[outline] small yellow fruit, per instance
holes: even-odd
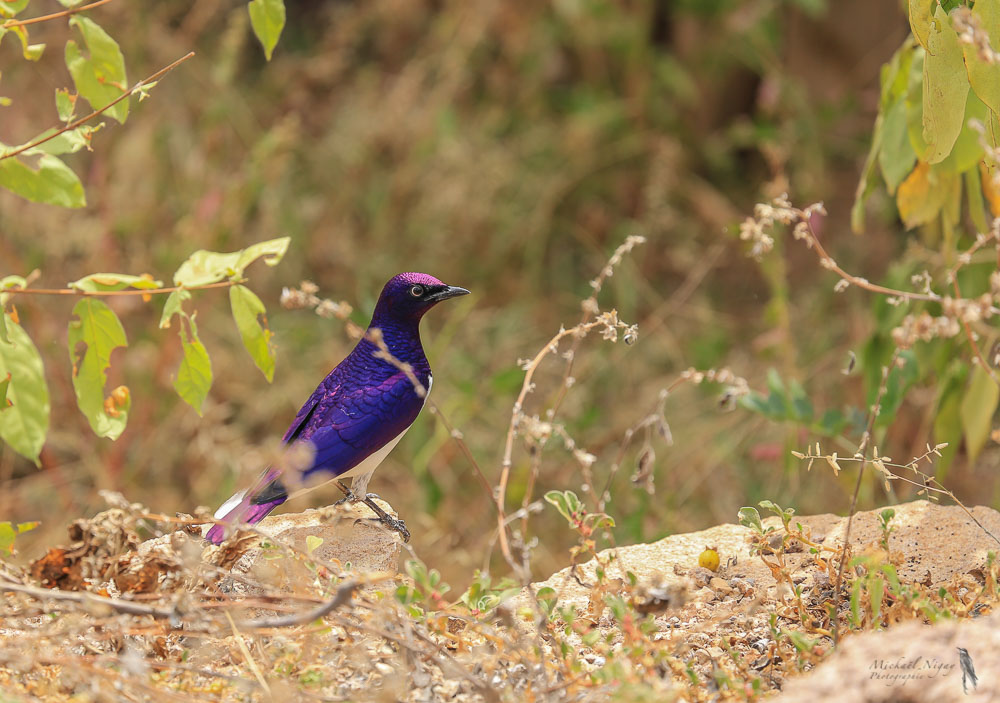
[[[720,563],[720,558],[718,552],[713,548],[708,547],[699,555],[698,562],[699,566],[710,570],[714,572],[718,570]]]

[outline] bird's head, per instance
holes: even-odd
[[[373,321],[380,318],[410,319],[419,320],[425,312],[441,301],[468,294],[470,291],[460,287],[450,286],[436,278],[427,274],[411,272],[398,274],[387,282],[382,291],[377,304]]]

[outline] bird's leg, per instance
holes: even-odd
[[[375,501],[379,496],[373,493],[367,493],[364,498],[358,498],[356,494],[341,481],[337,481],[336,484],[344,493],[346,497],[335,503],[335,505],[340,505],[347,501],[353,502],[363,502],[376,514],[378,521],[390,529],[399,533],[405,542],[409,542],[410,534],[403,520],[391,516],[382,509]]]

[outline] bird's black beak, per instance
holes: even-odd
[[[443,286],[438,290],[433,291],[430,295],[426,296],[426,300],[433,302],[437,302],[469,294],[470,290],[455,286]]]

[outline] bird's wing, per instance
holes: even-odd
[[[315,412],[321,400],[329,391],[321,385],[314,392],[298,412],[283,438],[283,442],[289,443],[298,438]]]
[[[311,441],[315,452],[313,464],[306,472],[321,471],[341,475],[401,434],[413,422],[423,405],[423,399],[418,396],[411,382],[404,373],[399,372],[377,385],[362,388],[350,393],[337,393],[319,400],[311,411],[311,416],[298,433],[299,441]]]

